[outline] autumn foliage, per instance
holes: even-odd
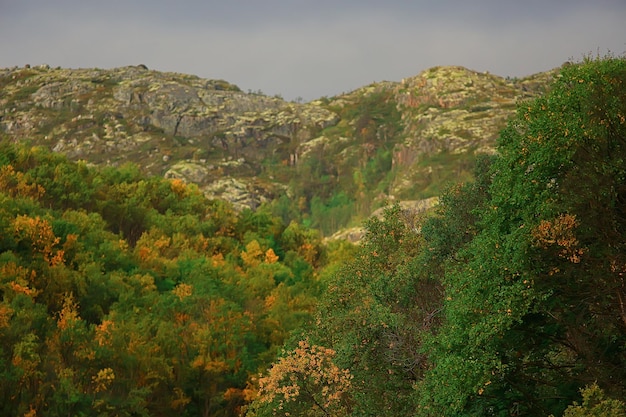
[[[62,416],[73,415],[124,416],[212,416],[237,415],[253,395],[249,387],[252,376],[269,366],[291,331],[311,319],[317,286],[314,274],[320,265],[313,267],[301,253],[304,246],[321,250],[318,235],[294,227],[282,238],[287,226],[265,212],[238,214],[227,203],[207,201],[195,186],[178,181],[144,177],[136,168],[128,166],[117,169],[91,169],[39,148],[27,148],[1,143],[0,182],[0,414],[4,416]]]
[[[350,400],[347,410],[352,416],[474,416],[625,415],[626,382],[626,217],[623,212],[626,201],[626,59],[606,57],[564,67],[545,97],[519,104],[517,115],[502,133],[497,154],[478,158],[473,182],[451,186],[434,212],[413,214],[397,206],[387,210],[383,218],[368,221],[366,237],[349,261],[329,275],[317,309],[315,325],[303,331],[299,339],[332,350],[336,367],[349,371],[352,378],[345,394]],[[289,354],[269,369],[256,402],[253,415],[264,416],[292,414],[288,400],[297,396],[308,408],[297,409],[297,415],[323,411],[312,399],[301,397],[303,381],[299,376],[303,355]]]
[[[626,416],[626,59],[609,57],[586,60],[563,68],[545,97],[519,104],[517,115],[502,132],[496,154],[477,158],[473,181],[450,186],[433,211],[413,211],[394,205],[365,223],[366,235],[359,245],[320,239],[320,232],[272,213],[282,204],[237,212],[226,202],[208,200],[193,184],[144,176],[136,166],[95,169],[41,149],[0,142],[0,416],[27,416],[204,416],[559,416]],[[317,201],[312,224],[332,230],[345,214],[331,200]],[[359,127],[359,136],[376,133],[374,117]]]
[[[306,340],[298,341],[298,346],[286,356],[281,357],[271,368],[266,375],[258,380],[259,385],[258,396],[255,401],[254,407],[271,408],[273,414],[289,416],[298,415],[325,416],[338,416],[349,415],[350,407],[350,392],[352,376],[349,370],[339,368],[332,360],[337,355],[334,350],[311,344]]]

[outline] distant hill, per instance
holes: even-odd
[[[448,182],[469,179],[476,154],[492,152],[500,131],[514,112],[517,104],[544,92],[556,72],[541,73],[522,79],[508,79],[459,67],[435,67],[402,81],[375,83],[336,97],[326,97],[307,103],[286,102],[281,98],[243,91],[226,81],[204,79],[191,75],[153,71],[139,65],[108,70],[96,69],[67,69],[40,66],[0,69],[0,135],[5,139],[40,145],[96,165],[121,165],[130,161],[149,173],[196,183],[207,196],[229,200],[237,209],[256,208],[264,204],[286,221],[297,220],[318,228],[328,235],[345,226],[354,225],[390,200],[416,200],[437,196]]]

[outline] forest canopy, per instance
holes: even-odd
[[[96,169],[41,149],[4,143],[0,145],[0,389],[0,414],[8,416],[175,415],[234,415],[250,395],[248,387],[249,376],[268,366],[290,332],[310,319],[319,288],[317,275],[326,255],[317,232],[295,224],[286,225],[265,211],[236,213],[227,203],[207,200],[195,186],[183,182],[143,176],[136,166]]]
[[[444,416],[587,415],[625,415],[626,375],[626,211],[626,59],[606,56],[563,67],[549,92],[539,99],[520,103],[516,115],[501,134],[496,154],[478,159],[473,181],[449,187],[434,215],[411,215],[397,207],[387,211],[385,219],[371,219],[367,225],[368,233],[356,256],[331,277],[318,305],[316,326],[303,334],[307,345],[325,347],[332,365],[349,373],[351,380],[342,386],[319,387],[301,375],[306,365],[287,370],[275,363],[248,415]],[[282,389],[291,388],[282,399],[264,391],[264,386],[282,380]],[[303,356],[295,345],[282,361]]]

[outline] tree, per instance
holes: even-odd
[[[349,394],[352,378],[349,370],[339,368],[333,361],[336,354],[334,350],[320,346],[310,344],[308,340],[298,341],[298,346],[272,366],[267,375],[259,380],[259,388],[258,395],[251,407],[248,416],[270,416],[280,414],[286,416],[290,415],[339,417],[349,415],[351,404]]]
[[[607,398],[602,390],[596,383],[581,390],[583,400],[582,404],[575,403],[565,410],[564,417],[626,417],[626,406],[623,401]]]
[[[563,68],[548,95],[531,102],[521,103],[516,116],[502,133],[497,157],[490,170],[491,179],[486,204],[478,208],[478,229],[474,237],[456,252],[442,279],[445,289],[444,324],[430,340],[428,352],[434,365],[419,386],[420,413],[424,415],[457,415],[560,414],[578,395],[578,388],[597,381],[612,396],[623,397],[626,392],[626,323],[622,302],[626,297],[623,273],[626,269],[626,218],[622,209],[626,196],[626,59],[607,57]]]
[[[354,377],[349,393],[353,400],[352,408],[354,415],[407,415],[412,408],[413,385],[421,376],[427,364],[424,357],[418,350],[425,332],[429,330],[430,324],[429,318],[438,308],[441,298],[438,284],[420,273],[420,263],[417,256],[423,249],[422,239],[418,232],[421,214],[406,211],[396,205],[386,211],[383,219],[373,218],[366,223],[367,232],[364,240],[354,257],[325,282],[326,290],[320,298],[314,329],[309,332],[310,340],[337,352],[334,362],[339,366],[349,370]]]
[[[10,416],[105,415],[162,417],[176,415],[235,416],[250,398],[249,378],[271,363],[290,332],[310,320],[319,286],[315,274],[325,263],[322,241],[316,232],[294,225],[287,229],[267,211],[236,213],[228,202],[207,200],[197,188],[178,181],[144,177],[135,166],[98,170],[40,149],[0,144],[0,414]]]

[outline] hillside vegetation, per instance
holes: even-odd
[[[175,180],[144,177],[134,166],[97,170],[41,149],[3,144],[0,148],[0,355],[0,414],[5,416],[46,415],[232,415],[251,396],[246,392],[250,376],[270,363],[290,332],[310,319],[320,288],[317,275],[327,258],[318,233],[293,224],[287,225],[264,211],[236,213],[227,203],[207,200],[195,186]]]
[[[348,93],[307,103],[286,102],[279,97],[268,97],[259,92],[241,92],[238,87],[221,80],[208,80],[188,75],[153,71],[141,66],[112,69],[65,69],[41,67],[0,69],[0,133],[10,140],[24,141],[66,154],[69,158],[106,166],[120,166],[127,162],[135,163],[145,172],[196,184],[207,197],[229,200],[237,210],[254,209],[265,203],[288,224],[292,219],[316,228],[327,236],[348,225],[358,225],[376,209],[392,201],[411,201],[438,196],[448,183],[470,178],[476,154],[492,152],[499,133],[513,114],[517,101],[535,97],[547,88],[553,72],[538,74],[519,81],[457,67],[437,67],[401,81],[376,83]]]
[[[242,91],[227,83],[153,72],[139,66],[115,70],[10,69],[1,75],[4,140],[0,146],[0,414],[8,416],[456,416],[626,416],[626,59],[608,56],[568,65],[555,72],[523,80],[508,80],[455,67],[435,68],[399,83],[378,83],[341,96],[301,105]],[[322,237],[364,217],[365,234],[359,245]],[[438,196],[438,206],[413,210],[409,200]],[[40,91],[68,91],[60,104]],[[67,75],[66,83],[43,83],[41,77]],[[373,217],[368,214],[393,197],[398,201]],[[224,110],[210,113],[209,102]]]
[[[367,234],[356,257],[334,274],[319,302],[315,326],[305,331],[259,383],[259,394],[249,411],[248,416],[292,415],[341,416],[439,416],[584,415],[623,416],[626,412],[626,311],[625,307],[626,235],[626,59],[607,58],[587,61],[562,69],[548,95],[519,105],[516,116],[503,131],[495,155],[481,158],[476,166],[475,180],[452,187],[443,195],[435,216],[410,215],[397,206],[387,211],[384,219],[373,218],[367,224]]]

